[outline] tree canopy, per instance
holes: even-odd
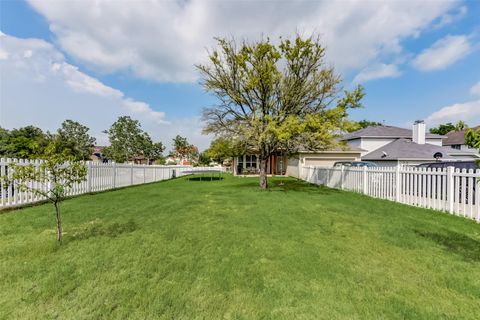
[[[161,158],[164,147],[161,142],[154,143],[148,134],[142,130],[139,120],[135,120],[128,116],[121,116],[112,125],[109,129],[104,132],[109,136],[110,145],[103,150],[107,157],[117,162],[125,162],[134,159],[135,157],[142,156],[146,158],[148,162]]]
[[[209,147],[204,153],[207,158],[216,162],[221,163],[225,160],[231,158],[235,156],[241,155],[243,149],[233,141],[227,138],[221,137],[214,139],[211,143]]]
[[[73,120],[65,120],[61,125],[56,134],[52,136],[49,146],[49,152],[54,153],[62,153],[73,157],[78,160],[87,160],[91,157],[95,145],[96,139],[88,134],[89,128]]]
[[[473,129],[468,129],[465,134],[465,144],[472,148],[476,148],[476,149],[480,150],[480,127],[475,130]]]
[[[197,66],[202,78],[203,87],[219,99],[216,106],[204,109],[203,117],[206,122],[204,133],[212,133],[220,137],[242,141],[245,145],[245,151],[259,154],[260,164],[260,188],[267,188],[266,170],[268,157],[280,150],[285,154],[296,153],[300,148],[311,149],[326,149],[336,144],[336,138],[352,124],[348,119],[348,109],[360,107],[364,92],[360,86],[351,91],[342,91],[340,76],[325,61],[325,49],[316,37],[303,38],[297,35],[293,40],[280,38],[277,45],[271,42],[269,38],[251,42],[239,42],[233,39],[216,38],[218,47],[209,53],[209,63]]]
[[[177,135],[173,140],[172,144],[173,148],[173,152],[175,156],[184,159],[191,160],[195,160],[198,156],[198,148],[194,145],[189,143],[186,137],[183,137],[179,135]]]
[[[16,158],[26,158],[31,159],[40,157],[44,152],[49,142],[49,135],[45,133],[39,128],[32,126],[27,126],[18,129],[8,130],[0,128],[0,154],[5,157]]]
[[[449,123],[441,124],[437,127],[429,128],[429,132],[433,134],[445,135],[452,131],[459,131],[464,130],[468,128],[467,124],[463,121],[459,120],[456,124]]]

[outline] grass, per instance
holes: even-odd
[[[369,198],[361,195],[313,186],[288,178],[270,180],[273,189],[261,192],[257,188],[257,179],[228,177],[219,181],[188,181],[181,179],[70,199],[62,206],[65,234],[64,243],[58,246],[55,240],[54,217],[51,204],[0,213],[0,319],[97,319],[101,318],[128,319],[477,319],[480,312],[480,225],[468,220],[436,212]]]

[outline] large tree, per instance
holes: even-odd
[[[163,152],[165,148],[162,142],[160,142],[154,143],[150,137],[146,132],[144,132],[141,139],[140,147],[140,151],[143,156],[147,159],[147,162],[149,165],[152,160],[154,161],[163,158]]]
[[[347,109],[359,107],[364,94],[362,88],[358,87],[352,91],[342,91],[340,78],[332,67],[325,63],[325,49],[316,37],[303,38],[298,35],[293,41],[281,38],[277,46],[268,39],[251,42],[216,38],[218,47],[209,54],[209,63],[196,66],[201,74],[204,88],[218,98],[219,103],[215,106],[204,110],[203,116],[206,123],[205,132],[226,138],[235,139],[245,142],[246,151],[258,153],[260,161],[260,188],[267,188],[267,158],[278,151],[288,154],[296,153],[300,148],[317,149],[326,149],[336,144],[336,137],[352,124],[347,118]]]
[[[162,154],[164,147],[161,142],[154,143],[148,133],[144,132],[141,127],[140,122],[131,118],[128,116],[121,116],[112,125],[108,130],[104,131],[109,136],[110,145],[104,149],[104,152],[108,158],[120,163],[128,161],[138,156],[144,156],[150,164],[150,160],[154,160],[162,158]]]
[[[225,160],[242,154],[241,146],[240,146],[231,139],[220,137],[215,139],[211,142],[210,147],[203,153],[209,160],[213,160],[219,163],[221,163]]]
[[[62,153],[65,155],[69,155],[78,160],[87,160],[91,157],[96,140],[96,139],[88,134],[89,128],[73,120],[65,120],[52,138],[49,148],[52,148],[57,153]]]
[[[144,140],[143,131],[138,120],[134,120],[128,116],[120,116],[111,126],[108,130],[104,131],[108,136],[111,145],[105,148],[104,152],[108,158],[120,163],[125,162],[140,154]]]

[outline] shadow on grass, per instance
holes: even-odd
[[[426,232],[415,230],[416,234],[422,237],[430,240],[442,246],[445,250],[450,252],[462,256],[466,260],[480,262],[480,241],[471,238],[462,234],[457,233],[449,231],[445,233]]]
[[[281,178],[268,179],[268,187],[267,192],[301,192],[321,194],[323,195],[330,194],[337,194],[341,192],[340,190],[328,188],[327,187],[311,184],[305,182],[300,180],[296,180],[289,178],[282,179]],[[259,179],[249,179],[242,183],[233,185],[233,187],[242,188],[259,188]]]
[[[186,180],[193,181],[206,181],[204,182],[213,181],[217,181],[225,179],[222,177],[191,177],[193,178],[189,178]]]
[[[120,223],[104,224],[99,220],[95,220],[78,229],[70,236],[65,239],[70,241],[77,240],[83,240],[95,237],[101,236],[105,236],[113,238],[125,233],[129,233],[135,231],[138,226],[132,219],[124,223]]]

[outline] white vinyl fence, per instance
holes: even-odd
[[[171,178],[189,174],[189,171],[205,170],[206,171],[225,171],[225,168],[178,166],[144,165],[91,162],[87,162],[87,175],[86,180],[73,186],[67,193],[70,196],[93,192],[97,192],[122,187],[147,183],[171,179]],[[36,195],[31,192],[21,192],[13,185],[6,186],[3,182],[0,182],[0,209],[10,207],[33,203],[44,200],[43,197]],[[8,174],[10,169],[8,167],[9,163],[14,162],[20,164],[34,164],[38,169],[42,160],[4,159],[3,157],[0,161],[0,177]],[[50,187],[50,183],[42,184],[32,181],[32,187],[38,188],[42,188],[46,191]]]
[[[381,167],[377,168],[357,167],[342,167],[334,168],[307,166],[301,169],[300,178],[310,183],[362,193],[372,197],[390,200],[410,205],[444,211],[457,215],[473,219],[480,223],[480,170],[461,170],[450,167],[446,169],[434,169],[403,167]]]

